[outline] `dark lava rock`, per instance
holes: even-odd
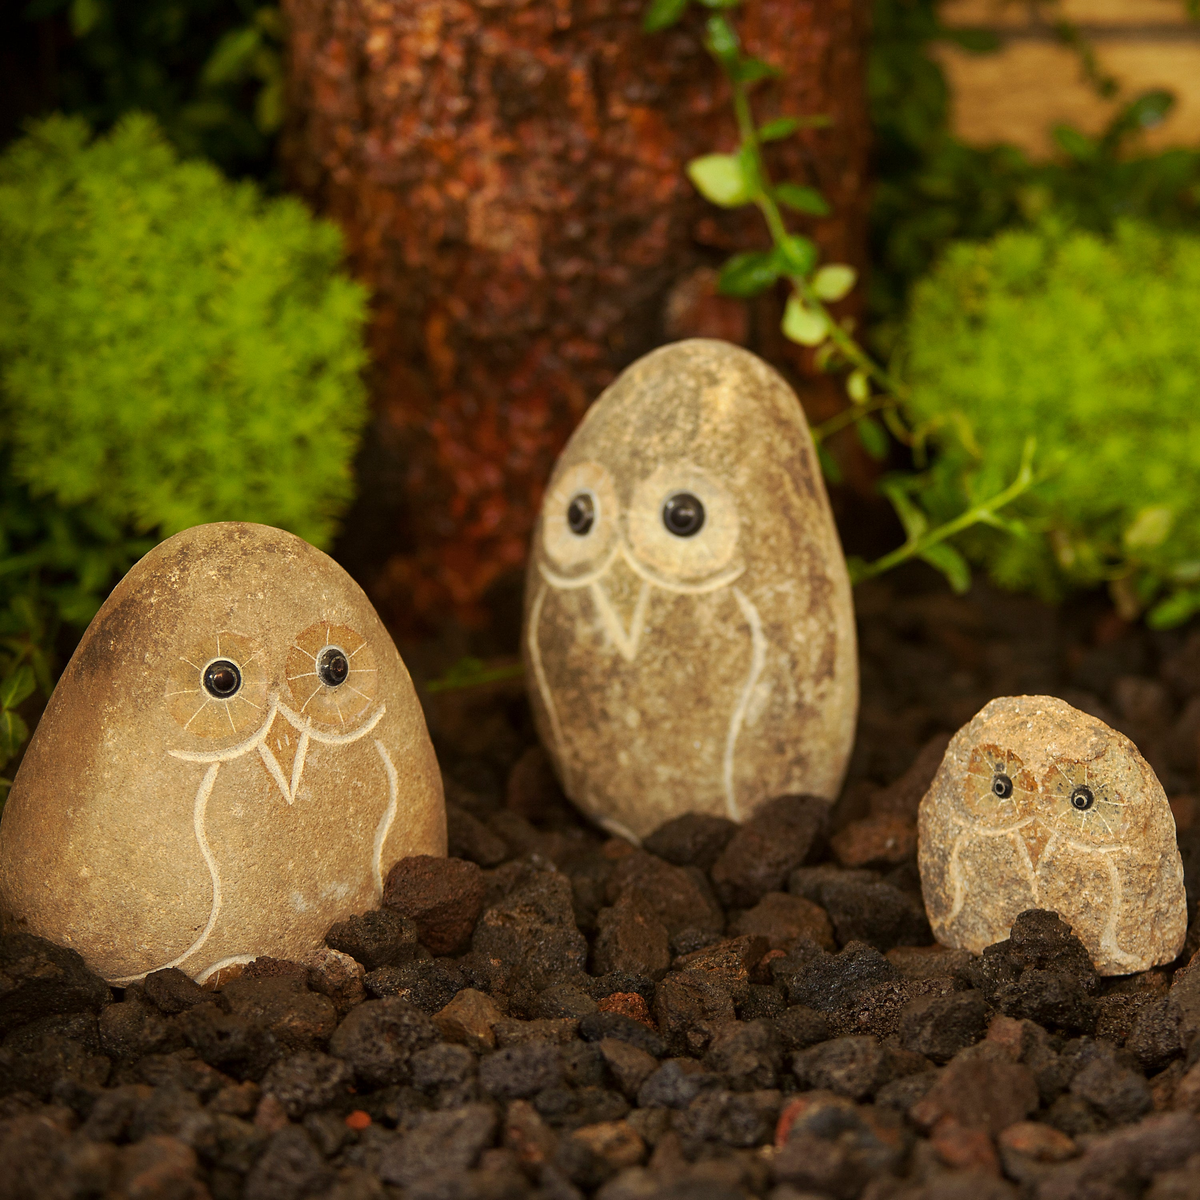
[[[845,945],[853,941],[864,942],[883,952],[897,945],[915,946],[926,945],[933,939],[921,902],[885,882],[873,883],[837,880],[823,884],[820,893],[820,904],[828,914],[839,944]]]
[[[818,951],[790,956],[771,962],[771,970],[777,981],[786,987],[789,1005],[803,1005],[821,1012],[831,1013],[850,1005],[876,984],[898,982],[904,977],[876,948],[860,942],[850,942],[836,955]]]
[[[828,1041],[797,1053],[792,1060],[793,1073],[803,1087],[826,1090],[853,1100],[861,1100],[872,1095],[891,1079],[891,1071],[887,1053],[873,1036],[846,1036]]]
[[[415,962],[398,967],[383,967],[366,975],[363,982],[367,992],[378,999],[392,997],[403,1000],[432,1015],[442,1010],[467,984],[465,975],[455,964],[435,959]]]
[[[594,1000],[598,1001],[617,994],[639,994],[649,1007],[653,1005],[656,988],[655,981],[647,976],[625,971],[611,971],[589,982],[588,992]]]
[[[557,1046],[544,1042],[531,1042],[500,1050],[483,1058],[479,1065],[479,1080],[481,1088],[489,1094],[506,1099],[528,1098],[543,1090],[560,1084],[563,1079],[563,1064],[561,1054]]]
[[[657,1059],[645,1050],[629,1042],[615,1038],[604,1038],[597,1043],[608,1070],[626,1098],[634,1099],[643,1083],[658,1067]]]
[[[801,897],[782,892],[768,892],[756,906],[741,913],[729,928],[732,935],[757,935],[765,937],[770,949],[790,951],[802,938],[831,951],[837,948],[828,914],[819,905]]]
[[[175,1017],[187,1043],[200,1059],[212,1067],[238,1079],[260,1080],[270,1064],[282,1052],[279,1043],[263,1023],[242,1014],[225,1012],[215,1005],[200,1005]]]
[[[662,1107],[676,1109],[685,1109],[703,1088],[717,1085],[719,1081],[715,1076],[704,1074],[693,1059],[670,1059],[649,1075],[638,1091],[637,1100],[639,1107]]]
[[[515,989],[537,993],[556,982],[567,982],[584,971],[587,955],[587,942],[574,923],[570,882],[559,872],[535,870],[502,901],[485,911],[476,925],[472,943],[472,970],[493,990],[512,994]]]
[[[221,996],[228,1005],[231,1015],[244,1017],[265,1028],[284,1051],[324,1049],[338,1022],[337,1008],[328,997],[309,990],[303,977],[287,975],[263,978],[244,977],[233,980],[222,989]]]
[[[783,1058],[782,1039],[774,1023],[768,1020],[755,1020],[747,1022],[737,1022],[719,1027],[714,1033],[703,1062],[705,1069],[723,1076],[727,1087],[736,1092],[775,1088]]]
[[[446,806],[448,854],[457,859],[466,860],[485,868],[493,867],[503,862],[509,855],[509,848],[505,840],[465,809],[447,799]]]
[[[668,821],[643,840],[645,850],[677,866],[695,866],[704,871],[709,871],[739,828],[736,822],[719,816],[697,813],[688,813]]]
[[[42,938],[22,933],[0,935],[0,1035],[26,1022],[53,1014],[98,1010],[112,999],[107,983],[88,969],[82,958],[76,951],[60,947]]]
[[[294,1200],[322,1193],[333,1184],[334,1174],[307,1132],[299,1126],[288,1125],[271,1135],[264,1153],[247,1176],[244,1195],[260,1200]]]
[[[437,1108],[452,1108],[477,1099],[475,1084],[477,1069],[477,1056],[464,1046],[439,1043],[416,1052],[411,1059],[412,1084],[424,1093],[433,1097]]]
[[[810,1046],[826,1040],[830,1037],[829,1023],[825,1015],[804,1005],[794,1005],[775,1019],[774,1023],[781,1039],[782,1048],[785,1052],[805,1049]]]
[[[596,1000],[590,994],[574,984],[563,983],[553,985],[539,993],[532,1007],[531,1016],[536,1019],[561,1019],[568,1018],[581,1019],[597,1011]],[[651,984],[651,999],[653,989]]]
[[[686,929],[722,932],[725,922],[724,915],[703,874],[698,868],[674,866],[648,853],[623,847],[624,852],[611,869],[606,882],[606,900],[613,905],[627,892],[636,895],[658,918],[672,936]]]
[[[391,998],[365,1002],[354,1009],[340,1024],[330,1040],[330,1053],[347,1061],[360,1083],[369,1088],[409,1082],[411,1075],[411,1059],[416,1052],[439,1041],[438,1032],[428,1016],[415,1007],[399,999]]]
[[[386,908],[352,916],[330,928],[324,939],[330,948],[350,955],[370,971],[386,966],[397,966],[412,960],[417,950],[417,928],[415,924],[397,912]]]
[[[661,1034],[669,1049],[677,1053],[699,1053],[705,1049],[715,1028],[737,1019],[733,1001],[726,988],[697,972],[677,972],[669,974],[657,987],[654,1005],[654,1015]]]
[[[1139,1008],[1131,1029],[1125,1040],[1125,1045],[1138,1059],[1144,1069],[1154,1071],[1162,1068],[1184,1050],[1180,1014],[1168,997],[1152,997]]]
[[[172,1015],[185,1011],[201,1003],[212,1002],[216,999],[214,993],[203,988],[178,968],[166,968],[148,974],[142,981],[141,992],[163,1014]],[[127,997],[131,989],[127,989]]]
[[[747,1148],[763,1144],[770,1139],[780,1107],[780,1092],[772,1090],[745,1092],[734,1092],[721,1089],[702,1090],[674,1119],[673,1127],[686,1145],[690,1143],[718,1142],[730,1147]]]
[[[1098,989],[1098,976],[1081,942],[1056,914],[1032,909],[1018,916],[1008,939],[986,948],[980,958],[972,961],[960,973],[984,994],[989,1002],[1008,1016],[1030,1019],[1048,1027],[1085,1031],[1095,1028],[1095,1014],[1091,999]]]
[[[127,989],[125,1001],[105,1006],[100,1012],[98,1026],[102,1052],[115,1060],[134,1061],[148,1054],[165,1054],[181,1048],[185,1044],[184,1034],[178,1023],[170,1020],[156,1007],[146,1002],[136,989]],[[213,999],[212,993],[207,993],[209,1001]]]
[[[1096,1056],[1075,1075],[1070,1084],[1070,1092],[1088,1102],[1113,1124],[1125,1124],[1149,1112],[1154,1104],[1149,1085],[1141,1073],[1119,1063],[1112,1053]]]
[[[379,1175],[386,1183],[409,1186],[404,1195],[413,1197],[412,1185],[424,1178],[445,1174],[447,1178],[474,1165],[482,1150],[491,1143],[496,1129],[496,1113],[490,1104],[474,1103],[453,1110],[418,1114],[404,1130],[401,1139],[385,1152],[380,1160]],[[448,1198],[464,1194],[456,1190],[447,1194]],[[455,1188],[461,1187],[461,1180],[455,1180]]]
[[[632,1045],[657,1058],[662,1056],[666,1049],[662,1039],[650,1028],[641,1022],[619,1013],[597,1011],[580,1019],[579,1031],[580,1037],[589,1042],[596,1042],[608,1039],[615,1039]]]
[[[805,861],[822,831],[829,809],[827,801],[811,796],[783,796],[767,802],[736,832],[712,868],[710,874],[719,895],[726,904],[750,908],[769,892],[782,890],[791,871]]]
[[[939,1064],[946,1063],[962,1050],[982,1038],[987,1030],[989,1009],[981,991],[971,990],[946,994],[921,996],[910,1002],[903,1011],[900,1030],[901,1044],[907,1049],[923,1055]]]
[[[665,974],[671,960],[667,929],[649,905],[636,891],[626,890],[615,905],[601,909],[597,916],[598,931],[592,955],[593,970],[598,976],[615,970],[634,973],[653,979],[659,979]]]
[[[944,1117],[953,1117],[962,1127],[986,1129],[993,1137],[1008,1126],[1034,1112],[1039,1104],[1038,1089],[1032,1073],[1024,1065],[1010,1061],[999,1054],[981,1053],[984,1047],[972,1047],[962,1052],[945,1067],[922,1100],[912,1108],[911,1115],[922,1127],[931,1128]]]
[[[271,1065],[261,1082],[262,1094],[273,1096],[280,1102],[290,1118],[294,1120],[313,1110],[327,1107],[348,1095],[353,1079],[352,1072],[344,1060],[316,1051],[305,1051],[277,1061]]]
[[[476,863],[457,858],[439,858],[423,855],[405,858],[396,863],[388,875],[383,896],[383,906],[395,910],[415,923],[420,941],[436,955],[452,955],[467,945],[483,908],[485,891],[483,873]]]

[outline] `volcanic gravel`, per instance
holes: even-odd
[[[806,796],[777,797],[741,828],[716,816],[672,820],[637,848],[595,831],[566,804],[534,739],[519,683],[429,698],[426,710],[447,781],[451,859],[404,859],[389,875],[382,909],[338,922],[321,953],[305,965],[262,959],[206,988],[169,969],[124,990],[107,988],[73,952],[22,934],[0,937],[0,1198],[451,1200],[565,1199],[1000,1200],[1188,1200],[1200,1194],[1200,965],[1187,965],[1200,940],[1195,922],[1178,963],[1133,977],[1099,979],[1080,944],[1056,915],[1033,910],[980,958],[932,945],[915,866],[915,810],[951,733],[997,694],[1053,693],[1130,734],[1161,776],[1176,814],[1194,918],[1200,823],[1193,818],[1200,712],[1200,630],[1156,634],[1127,626],[1091,600],[1060,611],[979,588],[959,599],[914,570],[858,591],[864,701],[848,787],[832,809]]]

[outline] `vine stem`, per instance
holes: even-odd
[[[909,536],[903,545],[871,563],[856,564],[853,573],[853,583],[881,574],[911,557],[919,557],[933,547],[959,532],[978,523],[989,523],[995,520],[997,511],[1010,503],[1026,491],[1034,483],[1033,458],[1036,445],[1034,438],[1030,437],[1025,442],[1018,474],[1010,485],[994,496],[971,507],[955,518],[933,529],[916,536]]]

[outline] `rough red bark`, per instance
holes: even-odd
[[[812,418],[838,408],[838,388],[778,334],[779,296],[747,304],[712,296],[712,272],[729,252],[768,244],[757,213],[718,211],[695,194],[682,169],[690,158],[737,143],[727,93],[700,40],[703,9],[666,34],[645,35],[639,26],[646,0],[283,0],[290,28],[290,119],[284,157],[292,183],[345,229],[354,270],[373,288],[376,427],[365,457],[358,553],[377,560],[366,585],[389,619],[402,625],[446,615],[478,620],[487,589],[518,570],[554,457],[590,401],[631,360],[662,342],[701,332],[744,343],[790,373]],[[832,128],[808,130],[771,148],[775,176],[818,186],[834,207],[831,218],[792,224],[816,237],[827,259],[865,266],[865,176],[869,133],[863,82],[867,0],[746,0],[737,21],[747,46],[786,73],[755,91],[758,116],[829,114]],[[387,530],[371,526],[368,509],[389,514]]]

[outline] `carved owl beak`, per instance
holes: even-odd
[[[1050,832],[1044,824],[1037,818],[1033,818],[1029,823],[1023,826],[1020,832],[1028,852],[1031,863],[1036,868],[1049,840]]]
[[[644,629],[651,585],[638,576],[628,562],[622,545],[622,553],[616,556],[608,570],[590,586],[600,619],[607,633],[623,657],[628,661],[633,661]]]

